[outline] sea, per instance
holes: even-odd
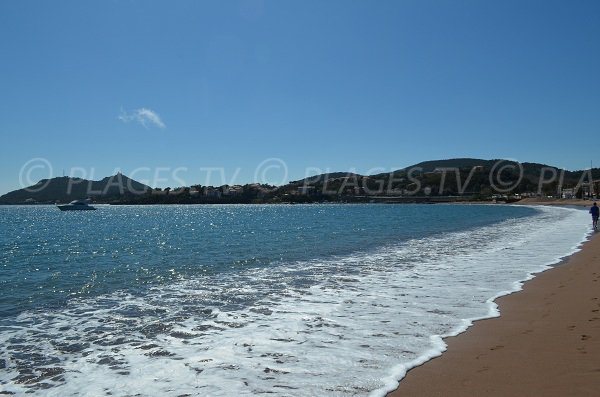
[[[238,205],[98,206],[96,211],[61,212],[55,206],[0,206],[0,395],[71,396],[382,396],[394,389],[407,370],[441,354],[446,349],[442,338],[462,332],[475,320],[499,315],[493,299],[520,289],[523,282],[575,252],[590,235],[591,220],[587,211],[571,208],[498,205],[460,205],[317,204],[311,205]]]

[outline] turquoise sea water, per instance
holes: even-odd
[[[380,395],[411,366],[443,350],[438,336],[463,330],[469,320],[494,313],[489,298],[514,289],[517,281],[572,252],[588,233],[587,214],[576,210],[503,206],[403,205],[320,205],[224,206],[99,206],[97,211],[61,212],[51,206],[0,207],[0,391],[17,394],[31,390],[40,395],[196,395],[200,396],[255,395],[269,392],[282,395]]]

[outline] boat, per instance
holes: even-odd
[[[87,200],[76,200],[72,201],[68,204],[57,205],[57,206],[61,211],[82,210],[96,210],[96,208],[90,205],[89,205]]]

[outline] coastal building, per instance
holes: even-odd
[[[257,198],[263,199],[264,198],[268,195],[271,191],[261,187],[260,186],[257,190]]]
[[[223,190],[223,195],[227,196],[231,196],[233,197],[242,195],[244,191],[243,187],[239,185],[236,185],[232,186],[224,186],[222,190]]]
[[[566,199],[571,199],[575,197],[576,193],[575,189],[573,188],[569,188],[565,189],[562,189],[561,196],[561,198]]]
[[[170,192],[171,195],[177,195],[182,194],[189,193],[189,188],[185,187],[180,187],[175,189]]]
[[[160,188],[154,188],[156,189],[152,189],[151,192],[152,195],[166,195],[168,194],[168,190],[166,188],[164,191]]]
[[[211,186],[212,187],[205,187],[204,191],[204,195],[207,197],[212,198],[221,198],[222,194],[222,192],[218,189]]]

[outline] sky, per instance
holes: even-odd
[[[347,171],[371,174],[395,170],[426,160],[467,157],[537,162],[574,170],[590,168],[590,161],[600,166],[600,1],[506,0],[394,0],[362,1],[352,0],[100,1],[64,0],[58,1],[0,0],[0,194],[35,183],[40,179],[65,175],[96,180],[119,172],[154,187],[259,183],[281,184],[324,172]]]

